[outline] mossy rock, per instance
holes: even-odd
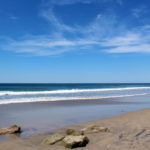
[[[73,135],[74,136],[83,135],[83,133],[84,132],[73,129],[67,129],[66,132],[67,135]]]
[[[71,149],[79,147],[83,147],[87,145],[89,141],[88,137],[87,137],[83,135],[76,136],[70,135],[66,136],[63,140],[63,143],[66,148],[70,148]]]
[[[109,129],[107,127],[103,127],[95,125],[91,125],[85,128],[81,129],[81,132],[83,132],[83,134],[89,134],[103,132],[109,132]]]
[[[57,133],[55,134],[54,134],[44,139],[42,142],[43,145],[52,145],[64,139],[65,136]]]

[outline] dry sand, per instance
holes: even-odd
[[[139,111],[125,114],[118,116],[104,119],[75,125],[67,127],[53,131],[55,134],[55,132],[63,134],[67,128],[80,129],[85,127],[89,125],[99,125],[103,127],[108,127],[110,130],[110,132],[102,133],[96,133],[87,135],[90,140],[89,144],[85,147],[81,148],[77,148],[77,149],[82,150],[131,150],[150,150],[150,109],[146,109]],[[19,138],[8,141],[4,141],[0,142],[0,150],[62,150],[66,149],[59,143],[56,144],[51,146],[44,146],[40,144],[44,138],[51,134],[52,133],[46,133],[48,134],[33,135],[25,139],[19,139]]]

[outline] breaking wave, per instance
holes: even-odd
[[[135,90],[143,90],[150,89],[150,87],[129,87],[127,88],[111,88],[95,89],[78,89],[62,90],[46,91],[25,91],[21,92],[17,91],[2,91],[0,92],[0,96],[15,95],[37,95],[52,94],[62,94],[77,93],[92,92],[97,92],[112,91],[120,91]]]
[[[52,98],[46,97],[30,98],[23,98],[15,99],[0,101],[0,104],[6,104],[21,103],[41,102],[56,101],[60,101],[75,100],[91,100],[102,99],[117,98],[127,97],[138,96],[146,95],[150,94],[150,93],[143,93],[141,94],[130,94],[132,95],[128,94],[124,95],[108,96],[104,96],[92,97],[50,97]]]

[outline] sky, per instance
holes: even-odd
[[[121,83],[150,82],[150,1],[148,0],[66,0],[0,0],[0,83],[111,83]]]

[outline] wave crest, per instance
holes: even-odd
[[[132,90],[139,90],[146,89],[150,89],[150,87],[129,87],[131,88],[127,87],[129,88],[111,88],[95,89],[79,89],[63,90],[47,91],[30,91],[24,92],[8,91],[4,91],[0,92],[0,96],[13,95],[39,95],[44,94],[42,95],[47,94],[62,94],[77,93],[92,92],[96,92],[111,91],[117,91]]]

